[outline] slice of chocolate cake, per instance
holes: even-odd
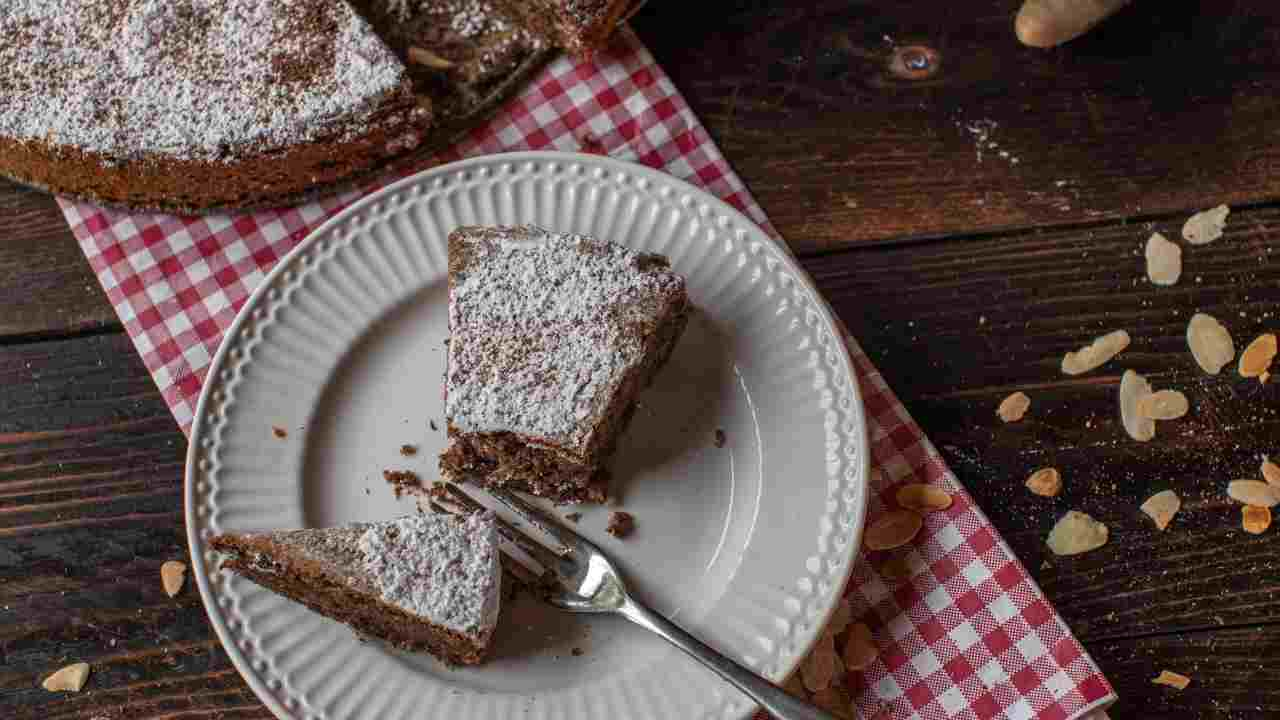
[[[554,45],[565,49],[578,56],[588,57],[605,43],[616,26],[629,11],[639,4],[639,0],[493,0],[495,6],[509,15],[521,25],[545,37]]]
[[[479,664],[483,659],[500,612],[501,571],[496,524],[492,513],[484,512],[463,518],[443,515],[418,515],[382,522],[334,528],[250,533],[227,533],[211,539],[212,548],[228,555],[221,566],[266,588],[294,600],[322,614],[403,649],[424,650],[454,664]]]
[[[449,237],[450,336],[445,391],[449,444],[440,461],[445,478],[525,491],[561,502],[604,501],[607,489],[606,463],[630,419],[639,394],[669,357],[686,324],[690,308],[684,279],[670,270],[667,259],[579,235],[552,233],[536,227],[463,227]]]

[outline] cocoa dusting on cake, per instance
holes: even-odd
[[[272,432],[275,438],[280,439],[287,438],[288,434],[287,430],[285,428],[278,426],[272,426]]]
[[[579,56],[588,56],[605,44],[609,36],[628,10],[638,4],[638,0],[494,0],[495,6],[515,19],[521,25],[532,29],[553,44]]]
[[[312,0],[7,0],[0,15],[0,171],[35,185],[93,196],[115,203],[207,207],[302,190],[324,180],[370,166],[387,152],[384,147],[393,138],[415,146],[430,123],[430,109],[417,103],[403,65],[347,3]]]
[[[400,499],[405,492],[414,492],[422,487],[420,478],[416,473],[406,470],[383,470],[383,476],[384,480],[393,486],[393,490],[396,498]]]
[[[627,537],[633,532],[635,525],[634,517],[631,514],[624,511],[614,511],[610,515],[606,530],[610,535],[620,539]]]
[[[716,429],[714,435],[714,446],[719,449],[724,447],[726,443],[726,433],[721,429]]]
[[[375,636],[403,649],[426,650],[449,662],[474,665],[483,659],[499,616],[501,600],[501,572],[496,525],[493,513],[484,512],[461,518],[440,515],[410,516],[391,521],[334,528],[252,533],[231,533],[213,537],[211,547],[226,555],[222,567],[350,626],[360,635]]]
[[[608,480],[604,465],[634,412],[637,397],[669,357],[688,319],[689,306],[683,278],[670,271],[666,259],[579,235],[551,233],[537,227],[471,228],[457,229],[449,238],[450,330],[445,406],[450,443],[440,461],[446,478],[510,487],[565,502],[605,500]]]
[[[407,457],[415,456],[418,450],[416,446],[409,444],[404,444],[399,448],[400,455]]]

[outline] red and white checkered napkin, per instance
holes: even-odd
[[[917,568],[911,578],[893,583],[876,573],[882,558],[865,557],[857,565],[847,593],[857,620],[871,625],[881,652],[874,666],[844,678],[862,715],[868,718],[1079,718],[1115,699],[1111,687],[885,384],[856,343],[850,342],[866,403],[875,473],[869,522],[891,505],[895,488],[910,481],[943,485],[957,500],[949,510],[929,515],[926,528],[910,549]],[[204,375],[221,338],[241,306],[273,265],[327,217],[372,188],[290,209],[238,215],[191,218],[113,211],[62,200],[63,211],[108,296],[184,432],[189,430]],[[613,49],[589,63],[558,59],[500,114],[437,160],[514,150],[553,149],[601,152],[659,168],[702,187],[740,209],[771,233],[772,227],[665,74],[634,35],[624,31]]]

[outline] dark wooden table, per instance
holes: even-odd
[[[1280,454],[1280,389],[1226,373],[1211,379],[1195,369],[1184,342],[1186,320],[1199,309],[1217,316],[1242,344],[1280,325],[1280,7],[1268,3],[1140,1],[1092,35],[1054,52],[1020,48],[1010,33],[1017,0],[786,3],[706,0],[698,17],[675,20],[665,2],[654,2],[635,24],[855,335],[1115,684],[1118,718],[1260,718],[1280,715],[1280,548],[1277,532],[1246,536],[1223,488],[1231,478],[1256,476],[1261,453]],[[161,562],[185,556],[180,492],[186,445],[50,198],[0,182],[0,717],[19,718],[269,718],[214,640],[195,591],[166,598],[157,577]],[[1187,252],[1183,280],[1173,288],[1154,288],[1144,279],[1141,248],[1153,228],[1173,238],[1190,212],[1220,203],[1234,207],[1225,239]],[[1146,372],[1156,386],[1184,389],[1194,410],[1146,445],[1126,440],[1116,418],[1116,390],[1122,366]],[[1058,515],[1071,508],[1087,511],[1112,527],[1108,546],[1072,560],[1048,557],[1042,541]],[[1122,361],[1076,379],[1058,373],[1061,354],[1117,327],[1135,338]],[[48,694],[37,686],[46,672],[79,659],[93,663],[93,679],[80,695]],[[1143,498],[1168,487],[1184,496],[1184,509],[1167,532],[1157,533],[1137,509]],[[1032,496],[1021,487],[1026,474],[1045,464],[1061,468],[1067,488],[1055,501]],[[1024,389],[1035,402],[1027,421],[1005,427],[993,413],[1001,397]],[[902,48],[925,46],[936,64],[923,78],[903,78]],[[1149,684],[1166,667],[1194,677],[1184,693]]]

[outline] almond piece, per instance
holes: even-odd
[[[1264,459],[1261,466],[1261,473],[1266,482],[1274,487],[1280,488],[1280,466],[1268,459]]]
[[[1061,371],[1068,375],[1079,375],[1097,368],[1109,361],[1129,346],[1131,340],[1129,334],[1123,330],[1117,330],[1097,338],[1090,344],[1083,347],[1077,351],[1067,353],[1064,357],[1061,364]]]
[[[911,510],[898,510],[889,513],[868,528],[864,535],[864,543],[869,550],[891,550],[902,546],[913,540],[920,531],[923,525],[923,519],[921,515]]]
[[[1231,211],[1227,205],[1218,206],[1192,215],[1184,224],[1182,231],[1183,238],[1193,245],[1203,245],[1222,237],[1224,231],[1226,219]]]
[[[446,59],[427,49],[415,46],[408,49],[407,54],[409,59],[412,63],[439,70],[446,70],[454,67],[454,63]]]
[[[1056,468],[1047,467],[1036,470],[1028,477],[1025,483],[1026,487],[1033,493],[1045,497],[1056,497],[1062,490],[1062,482],[1060,473]]]
[[[851,626],[842,655],[846,670],[861,671],[868,667],[879,656],[871,631],[867,625],[860,623]]]
[[[1137,414],[1144,418],[1158,420],[1168,420],[1180,418],[1189,411],[1189,402],[1184,394],[1175,390],[1161,390],[1140,398],[1137,404]]]
[[[835,607],[832,616],[823,632],[832,635],[833,637],[844,632],[852,620],[852,612],[851,607],[847,598],[841,598]]]
[[[1138,441],[1145,442],[1151,440],[1155,434],[1155,424],[1153,420],[1141,416],[1138,411],[1138,405],[1143,398],[1152,393],[1150,384],[1140,375],[1132,370],[1126,370],[1122,377],[1119,393],[1120,412],[1123,426],[1131,438]]]
[[[833,686],[813,694],[812,703],[825,710],[832,715],[843,720],[854,720],[851,698],[843,688]]]
[[[830,687],[836,671],[835,663],[836,655],[833,636],[825,633],[820,635],[817,643],[801,665],[801,676],[804,687],[811,692],[816,692]]]
[[[1031,404],[1030,398],[1024,393],[1020,391],[1011,394],[1002,400],[997,410],[997,414],[1003,422],[1007,423],[1020,421],[1029,409]]]
[[[1243,504],[1261,507],[1272,507],[1280,503],[1280,489],[1265,482],[1249,479],[1240,479],[1231,482],[1228,487],[1228,495],[1234,500]]]
[[[1157,677],[1152,680],[1153,684],[1168,686],[1180,690],[1184,690],[1190,685],[1191,681],[1189,677],[1163,669]]]
[[[1262,507],[1247,505],[1242,508],[1242,526],[1245,531],[1251,534],[1258,535],[1263,534],[1271,526],[1272,520],[1272,511],[1267,507]]]
[[[940,511],[949,508],[953,502],[953,497],[942,489],[926,484],[910,484],[899,488],[896,494],[897,503],[904,508],[919,511]]]
[[[1277,338],[1275,334],[1267,333],[1261,335],[1252,341],[1240,356],[1238,370],[1240,375],[1247,378],[1259,377],[1267,371],[1277,353]]]
[[[178,561],[167,561],[161,567],[160,571],[163,588],[169,597],[173,597],[177,595],[182,588],[185,581],[186,565]]]
[[[1208,374],[1215,375],[1235,357],[1234,345],[1228,330],[1212,316],[1202,313],[1195,313],[1189,321],[1186,334],[1188,345],[1198,365]]]
[[[787,693],[799,699],[808,701],[808,693],[803,684],[800,671],[796,671],[786,680],[782,687]]]
[[[1107,526],[1084,513],[1076,511],[1069,511],[1057,523],[1048,536],[1047,545],[1055,555],[1066,556],[1089,552],[1106,544],[1110,533]]]
[[[882,577],[891,580],[901,580],[907,578],[913,573],[914,569],[909,555],[900,555],[889,559],[881,566],[880,573]]]
[[[1180,277],[1182,269],[1182,251],[1181,247],[1170,241],[1158,232],[1151,235],[1145,247],[1146,270],[1149,279],[1154,285],[1169,286],[1176,284]]]
[[[90,666],[86,663],[80,662],[61,668],[49,676],[43,681],[42,685],[45,690],[52,692],[64,691],[79,692],[85,684],[90,671]]]
[[[1148,515],[1154,522],[1158,529],[1162,531],[1166,529],[1175,515],[1181,510],[1181,500],[1173,490],[1166,490],[1149,497],[1140,507],[1141,511]]]

